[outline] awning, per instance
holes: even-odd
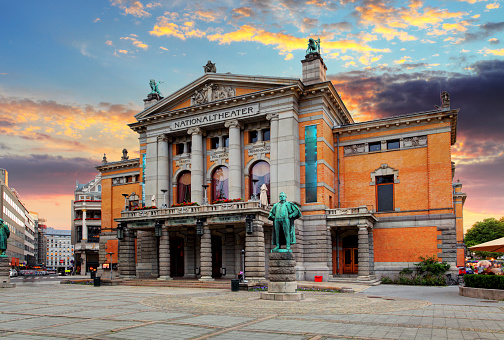
[[[473,246],[468,248],[472,251],[478,251],[499,252],[504,252],[504,237],[498,239],[487,242]]]

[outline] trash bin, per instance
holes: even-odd
[[[323,276],[315,276],[314,278],[314,282],[322,282],[323,278]]]
[[[234,292],[239,291],[239,286],[240,280],[236,279],[232,279],[231,282],[231,292],[232,290]]]
[[[93,281],[94,283],[94,287],[98,287],[101,286],[101,277],[94,277]]]
[[[91,271],[90,275],[91,273],[91,279],[95,279],[96,275],[96,272],[95,271]]]

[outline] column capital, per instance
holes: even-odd
[[[171,138],[167,136],[169,135],[163,134],[159,135],[157,137],[158,142],[162,141],[165,142],[170,142],[171,140]]]
[[[204,133],[204,132],[201,128],[197,127],[193,127],[188,129],[187,133],[191,135],[203,135]]]
[[[266,119],[269,120],[278,120],[279,118],[279,117],[278,113],[270,113],[266,115]]]
[[[238,120],[234,119],[225,122],[225,127],[228,128],[243,128],[243,127]]]

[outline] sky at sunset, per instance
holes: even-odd
[[[440,91],[448,91],[451,96],[451,108],[460,108],[457,142],[452,149],[452,157],[457,166],[455,180],[460,179],[468,196],[465,206],[465,227],[487,217],[503,217],[504,211],[504,2],[491,0],[403,1],[318,0],[166,1],[89,0],[85,1],[29,1],[1,1],[0,13],[0,167],[9,170],[9,186],[15,188],[28,209],[47,219],[48,226],[60,229],[70,229],[70,206],[76,182],[85,183],[93,179],[105,152],[109,161],[119,161],[122,148],[128,148],[131,158],[138,157],[138,138],[125,124],[134,122],[133,115],[142,110],[143,100],[150,91],[149,79],[161,80],[160,91],[166,96],[203,75],[203,67],[209,59],[216,63],[217,73],[295,77],[300,78],[308,37],[320,38],[327,74],[356,121],[360,121],[429,110],[440,104]]]

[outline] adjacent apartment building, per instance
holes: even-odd
[[[72,202],[72,216],[71,237],[74,248],[75,256],[75,264],[76,272],[83,275],[97,269],[99,265],[99,243],[101,228],[101,193],[102,189],[101,180],[101,175],[98,175],[91,181],[85,184],[81,184],[77,181],[75,192],[75,198]]]
[[[74,269],[74,249],[71,240],[71,230],[59,230],[48,227],[44,229],[44,235],[46,239],[46,268],[49,270],[55,270],[59,272],[63,272]]]
[[[452,183],[455,169],[451,160],[451,148],[456,142],[458,109],[452,109],[448,93],[442,92],[439,109],[356,123],[332,83],[326,79],[326,67],[320,53],[309,53],[302,62],[302,79],[292,78],[208,72],[165,98],[151,93],[145,101],[145,109],[137,114],[129,127],[138,133],[140,157],[112,162],[105,160],[97,168],[102,174],[102,232],[100,242],[100,266],[110,262],[117,263],[120,277],[169,279],[177,277],[211,280],[218,278],[235,278],[244,267],[249,282],[260,281],[268,277],[268,254],[272,248],[272,223],[267,219],[271,203],[277,202],[280,192],[286,192],[288,200],[300,206],[303,217],[296,221],[296,243],[294,247],[297,280],[313,280],[315,276],[322,276],[324,281],[350,276],[362,281],[372,281],[383,275],[393,275],[418,261],[420,256],[436,256],[454,267],[464,264],[462,209],[466,197],[460,183]],[[262,188],[266,188],[266,202],[256,199]]]

